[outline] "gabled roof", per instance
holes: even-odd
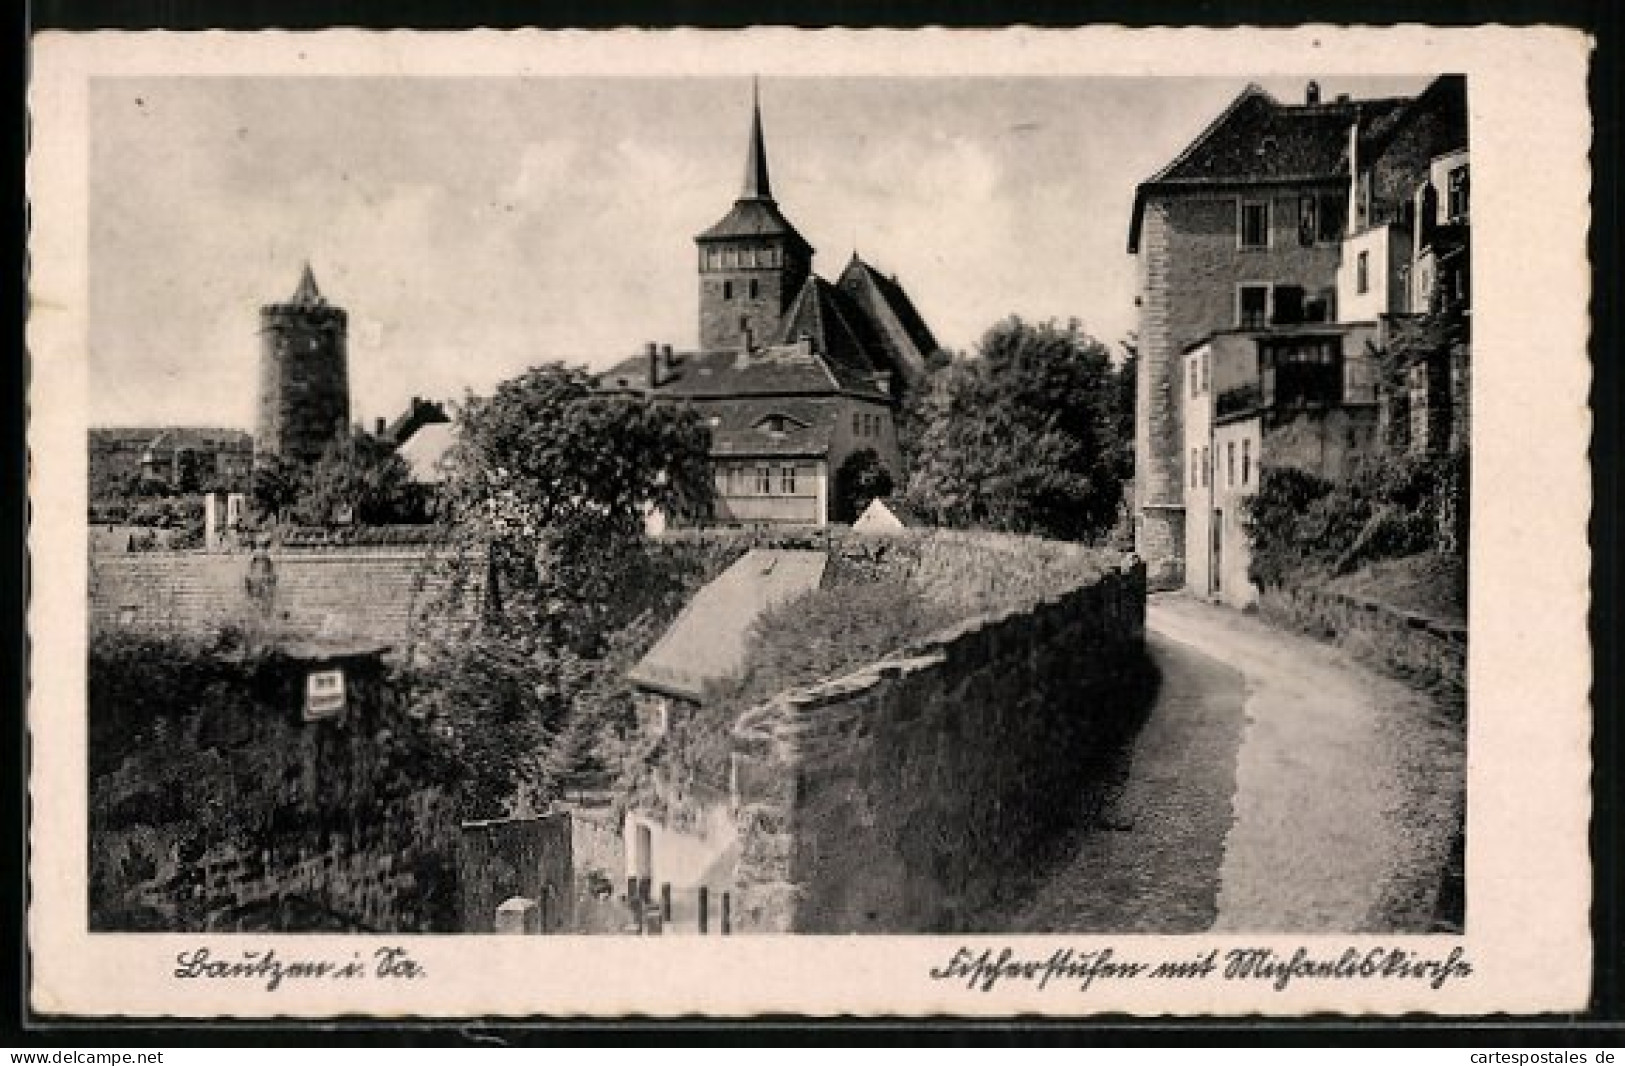
[[[1327,182],[1348,176],[1348,143],[1350,128],[1357,124],[1364,130],[1389,118],[1408,98],[1345,100],[1298,105],[1284,105],[1256,85],[1248,85],[1208,127],[1172,161],[1137,188],[1131,223],[1128,251],[1137,252],[1145,199],[1149,192],[1173,189]]]
[[[885,398],[886,394],[877,383],[877,371],[888,368],[876,366],[867,353],[884,354],[884,341],[869,316],[838,288],[814,275],[807,279],[782,321],[777,343],[788,346],[809,339],[815,353],[822,356],[844,391]]]
[[[892,278],[887,277],[865,262],[854,252],[837,283],[839,290],[860,307],[874,327],[891,369],[913,381],[927,370],[927,358],[940,349],[934,336],[903,288]]]
[[[753,549],[695,595],[673,624],[629,674],[629,680],[641,687],[698,702],[704,699],[708,685],[736,676],[745,667],[749,627],[771,606],[820,587],[828,557],[821,551]]]

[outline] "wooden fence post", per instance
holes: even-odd
[[[722,896],[720,924],[721,935],[731,935],[731,894],[725,891]]]
[[[708,887],[700,886],[698,890],[698,933],[704,936],[708,930],[708,917],[709,895]]]
[[[662,921],[668,924],[672,921],[672,885],[668,882],[661,885],[661,911]]]

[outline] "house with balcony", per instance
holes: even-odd
[[[1256,603],[1258,592],[1247,574],[1251,557],[1243,513],[1245,502],[1258,491],[1261,467],[1294,467],[1330,480],[1343,476],[1357,459],[1372,450],[1377,428],[1377,323],[1319,323],[1218,331],[1188,346],[1184,353],[1185,413],[1183,442],[1187,479],[1183,493],[1186,517],[1184,550],[1186,587],[1190,593],[1241,608]]]
[[[1282,101],[1257,86],[1248,86],[1193,142],[1136,189],[1127,249],[1138,258],[1139,354],[1136,413],[1135,543],[1154,588],[1184,586],[1190,477],[1202,473],[1190,466],[1188,353],[1192,346],[1225,330],[1252,332],[1370,318],[1362,308],[1340,307],[1339,276],[1349,229],[1354,155],[1360,143],[1379,138],[1408,102],[1406,98],[1323,98],[1318,83],[1309,82],[1302,100]]]
[[[1470,436],[1471,266],[1469,117],[1464,76],[1444,75],[1406,104],[1376,136],[1350,141],[1354,162],[1350,192],[1353,208],[1338,275],[1337,304],[1347,318],[1376,320],[1380,327],[1378,346],[1391,354],[1393,379],[1379,397],[1382,444],[1396,451],[1422,452],[1464,448]]]

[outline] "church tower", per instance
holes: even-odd
[[[700,298],[700,349],[707,350],[759,347],[775,340],[784,315],[811,274],[812,247],[783,216],[772,196],[758,100],[755,89],[743,189],[727,216],[695,238],[699,252]]]
[[[330,442],[346,433],[349,422],[347,359],[347,315],[343,309],[330,305],[319,291],[308,262],[295,292],[287,302],[261,307],[261,329],[260,383],[255,441],[256,460],[267,455],[304,463],[314,462]]]

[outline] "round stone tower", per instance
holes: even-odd
[[[261,307],[260,383],[255,444],[256,458],[274,456],[303,463],[313,462],[331,441],[345,434],[350,419],[347,364],[347,316],[345,310],[328,304],[319,291],[308,263],[290,301]]]

